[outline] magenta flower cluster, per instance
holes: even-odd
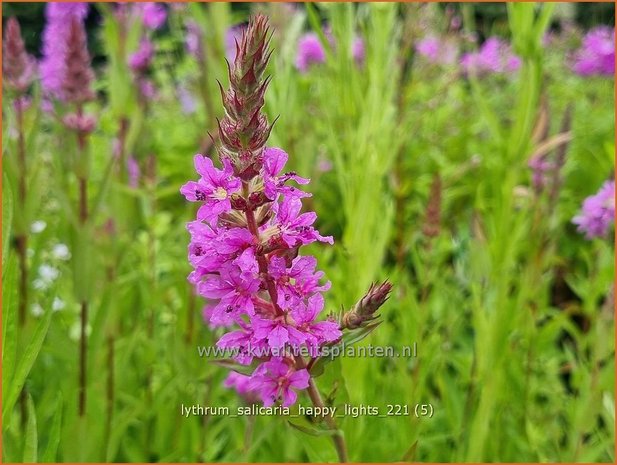
[[[461,59],[460,63],[463,69],[467,73],[485,74],[492,73],[511,73],[517,71],[520,67],[522,62],[520,58],[512,52],[510,45],[506,42],[496,37],[491,37],[484,42],[478,51],[464,54]]]
[[[64,100],[63,89],[63,84],[65,80],[67,61],[66,57],[68,48],[67,43],[69,36],[71,21],[76,20],[83,22],[88,12],[89,3],[77,2],[52,2],[47,4],[45,12],[46,18],[46,24],[43,33],[42,58],[39,65],[39,70],[43,89],[47,95],[60,100]]]
[[[614,222],[615,212],[615,183],[612,179],[603,184],[599,191],[595,194],[590,196],[584,200],[581,211],[578,215],[573,218],[572,222],[578,226],[577,230],[585,235],[587,239],[591,239],[606,236],[611,226]]]
[[[326,63],[326,53],[318,35],[316,33],[310,32],[301,36],[298,42],[295,64],[296,68],[302,73],[306,73],[313,66]],[[362,66],[365,59],[365,47],[364,40],[357,35],[352,42],[352,56],[355,62],[358,66]],[[326,30],[325,34],[332,48],[335,48],[335,42],[330,31]]]
[[[599,75],[614,76],[615,70],[615,35],[614,28],[602,27],[598,27],[588,32],[583,39],[582,47],[575,52],[572,68],[574,72],[582,76]]]
[[[216,168],[211,160],[201,155],[195,156],[195,167],[200,178],[184,185],[180,191],[190,201],[200,203],[196,221],[187,224],[192,238],[189,247],[189,260],[194,269],[189,278],[200,295],[213,302],[203,313],[212,326],[235,327],[220,338],[217,345],[234,353],[237,362],[247,365],[257,362],[257,366],[250,378],[234,373],[233,383],[258,394],[266,406],[280,400],[286,406],[295,402],[296,394],[293,390],[308,387],[309,372],[294,365],[294,355],[303,350],[318,351],[322,345],[337,340],[341,335],[338,323],[331,320],[317,321],[324,306],[323,292],[329,288],[330,282],[321,283],[324,273],[316,270],[315,257],[297,255],[300,247],[317,241],[333,243],[332,237],[323,237],[313,226],[317,215],[312,212],[301,213],[302,198],[310,195],[287,183],[308,184],[308,180],[290,172],[282,172],[289,156],[279,148],[264,148],[260,173],[248,182],[236,176],[229,160],[224,158],[222,169]]]

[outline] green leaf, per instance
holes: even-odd
[[[13,379],[11,380],[7,395],[4,399],[6,403],[4,403],[2,415],[3,423],[7,424],[8,417],[23,387],[27,377],[39,354],[49,328],[53,312],[48,310],[47,314],[41,320],[36,328],[28,346],[25,350],[23,355],[18,364]]]
[[[343,353],[346,347],[353,345],[366,337],[380,325],[382,321],[379,321],[368,324],[367,326],[352,330],[350,330],[344,334],[339,343],[329,346],[325,346],[328,350],[327,354],[316,359],[310,368],[311,376],[316,377],[320,376],[323,374],[326,365],[336,359],[338,355]],[[334,350],[337,346],[339,348],[338,353]]]
[[[105,196],[107,192],[110,181],[112,177],[113,168],[115,164],[116,157],[111,156],[109,159],[103,178],[100,182],[99,190],[96,197],[90,214],[93,219],[96,220],[96,218],[103,202]]]
[[[32,398],[28,393],[27,402],[27,423],[26,427],[24,448],[23,455],[23,463],[37,463],[37,429],[36,414]]]
[[[216,359],[211,362],[217,365],[229,369],[241,374],[248,375],[252,374],[257,366],[256,362],[250,365],[242,365],[236,362],[231,359]]]
[[[18,272],[16,257],[13,255],[8,261],[6,272],[3,273],[2,292],[3,303],[2,320],[2,365],[3,369],[2,376],[2,384],[3,392],[7,393],[8,385],[8,381],[11,379],[15,369],[16,346],[17,340],[17,310],[17,286],[16,284]]]
[[[416,451],[417,450],[418,440],[414,441],[410,447],[405,453],[402,459],[403,462],[411,462],[415,461]]]
[[[53,417],[53,422],[49,434],[49,439],[45,450],[41,457],[41,462],[46,463],[53,463],[57,461],[57,452],[60,439],[62,416],[63,399],[61,393],[59,393],[57,399],[55,409],[54,408],[55,413]]]
[[[355,344],[365,338],[373,331],[383,322],[377,321],[357,329],[351,330],[343,335],[341,342],[343,345],[348,346]]]
[[[306,434],[317,437],[322,436],[332,436],[338,432],[338,430],[326,429],[319,429],[312,427],[303,426],[295,423],[288,419],[288,424],[292,427]]]

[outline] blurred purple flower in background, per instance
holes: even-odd
[[[88,11],[89,4],[80,2],[69,3],[65,2],[47,3],[45,12],[46,22],[42,39],[43,43],[42,48],[43,57],[39,67],[43,89],[48,94],[61,99],[63,81],[66,73],[67,41],[70,29],[69,25],[74,18],[83,23]]]
[[[576,51],[572,68],[574,72],[582,76],[599,75],[614,76],[615,70],[615,62],[614,29],[605,26],[593,29],[587,33],[583,39],[582,45],[580,49]]]
[[[130,55],[128,61],[129,66],[133,72],[142,73],[146,71],[150,65],[155,51],[153,43],[147,38],[142,38],[138,50]]]
[[[325,51],[317,34],[313,33],[304,34],[300,39],[299,38],[296,59],[296,68],[302,73],[307,72],[311,65],[324,63],[326,58]]]
[[[302,73],[307,72],[311,66],[325,63],[326,59],[326,53],[318,35],[312,31],[301,36],[298,42],[295,65],[298,70]],[[362,37],[355,35],[351,47],[351,53],[356,65],[361,66],[364,64],[365,56],[365,43]],[[335,48],[336,44],[330,30],[326,29],[324,33],[329,42],[331,47]]]
[[[355,61],[358,66],[362,66],[364,64],[365,56],[365,45],[364,40],[360,37],[355,37],[352,46],[352,55]]]
[[[195,96],[191,93],[189,89],[183,86],[179,86],[177,90],[178,94],[178,98],[181,106],[182,112],[185,114],[192,114],[196,112],[197,107],[195,99]]]
[[[520,68],[521,62],[520,58],[513,53],[508,43],[496,37],[491,37],[484,42],[478,51],[464,54],[460,62],[463,69],[466,73],[511,73],[516,71]]]
[[[202,55],[202,33],[201,29],[197,23],[193,21],[189,20],[186,24],[185,46],[188,53],[196,59],[201,59]]]
[[[240,42],[243,33],[247,26],[243,24],[238,24],[228,28],[226,32],[225,41],[225,51],[227,60],[231,63],[235,61],[237,52],[236,42]]]
[[[453,43],[444,39],[433,36],[428,36],[417,43],[416,48],[417,53],[424,57],[431,63],[443,65],[451,65],[456,62],[458,53],[456,45]]]
[[[129,186],[133,188],[137,188],[139,186],[139,182],[141,174],[141,171],[138,163],[136,159],[132,156],[127,158],[126,165],[129,181]]]
[[[146,2],[138,4],[138,6],[141,10],[143,24],[149,29],[154,30],[158,29],[163,26],[165,22],[167,17],[167,13],[165,7],[159,3],[151,2]]]
[[[587,239],[591,239],[604,236],[608,233],[610,226],[614,223],[615,209],[615,182],[612,180],[606,181],[597,193],[588,197],[584,200],[580,214],[573,218],[572,222],[578,226],[577,230],[585,235]]]

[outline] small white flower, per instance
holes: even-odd
[[[45,282],[41,279],[38,278],[33,281],[33,285],[34,289],[39,290],[46,290],[48,286],[48,283]]]
[[[41,220],[37,220],[31,224],[31,231],[33,234],[37,234],[45,230],[45,229],[47,225],[45,221]]]
[[[31,314],[36,317],[37,317],[41,316],[44,312],[44,311],[41,305],[37,303],[36,303],[31,306]]]
[[[59,297],[55,297],[53,302],[52,305],[52,310],[56,312],[61,310],[65,308],[65,302],[61,299]]]
[[[57,244],[53,247],[52,254],[56,259],[61,260],[67,260],[71,258],[71,253],[67,245],[65,244],[60,243],[58,244]]]
[[[52,282],[59,277],[59,270],[47,264],[44,264],[39,267],[38,272],[39,276],[41,280],[48,284]]]

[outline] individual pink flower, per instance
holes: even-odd
[[[264,182],[264,192],[267,198],[274,201],[280,193],[288,196],[307,197],[311,195],[291,186],[287,186],[285,182],[292,180],[299,184],[304,185],[309,183],[308,179],[299,176],[294,172],[288,172],[281,175],[280,174],[288,159],[288,154],[279,148],[266,148],[264,152],[264,168],[263,172]]]
[[[282,359],[274,359],[261,365],[254,372],[248,385],[249,389],[254,390],[258,393],[266,407],[272,406],[276,402],[280,401],[284,407],[288,407],[296,402],[297,398],[296,390],[307,389],[309,382],[309,374],[306,369],[296,370],[290,366]]]
[[[324,309],[324,299],[321,294],[317,293],[309,297],[307,305],[302,304],[294,308],[291,313],[295,323],[296,329],[304,334],[304,340],[311,349],[317,349],[324,344],[338,340],[343,335],[337,322],[329,320],[321,321],[316,321],[316,316]]]
[[[201,282],[198,288],[201,295],[211,299],[220,299],[219,303],[212,309],[212,315],[209,321],[214,325],[228,325],[237,321],[241,315],[254,315],[254,305],[252,299],[253,295],[257,293],[261,283],[257,276],[249,278],[236,266],[232,264],[227,264],[222,267],[219,275],[211,275]]]
[[[275,224],[283,241],[290,247],[293,247],[300,244],[305,245],[318,241],[333,244],[333,238],[330,236],[321,236],[312,226],[318,216],[313,212],[300,213],[302,206],[300,199],[293,197],[287,197],[280,204],[276,204],[272,207],[276,214],[275,220]]]
[[[253,339],[257,344],[266,344],[272,349],[280,350],[287,346],[299,349],[306,340],[306,335],[304,334],[295,327],[295,324],[287,319],[286,315],[282,315],[271,318],[264,318],[257,316],[251,319],[251,324],[254,330]],[[280,356],[280,353],[275,354]]]
[[[241,329],[229,332],[225,334],[217,341],[216,346],[221,349],[231,350],[234,354],[233,358],[239,363],[243,365],[250,365],[256,356],[265,355],[267,348],[266,344],[260,344],[255,341],[253,327],[241,321],[239,323]]]
[[[224,169],[220,170],[214,167],[212,160],[199,154],[195,156],[194,161],[196,170],[202,177],[196,182],[190,181],[181,188],[181,192],[189,201],[198,202],[205,202],[198,211],[198,219],[209,221],[216,218],[222,213],[231,211],[230,195],[239,190],[241,185],[240,180],[232,177],[233,169],[229,161],[223,161]]]
[[[270,260],[269,267],[270,274],[274,279],[276,284],[279,306],[286,308],[296,303],[307,295],[317,292],[322,292],[327,291],[330,287],[330,281],[321,286],[319,282],[324,276],[323,271],[316,271],[317,261],[314,257],[308,256],[298,256],[292,262],[289,268],[284,257],[274,257]]]

